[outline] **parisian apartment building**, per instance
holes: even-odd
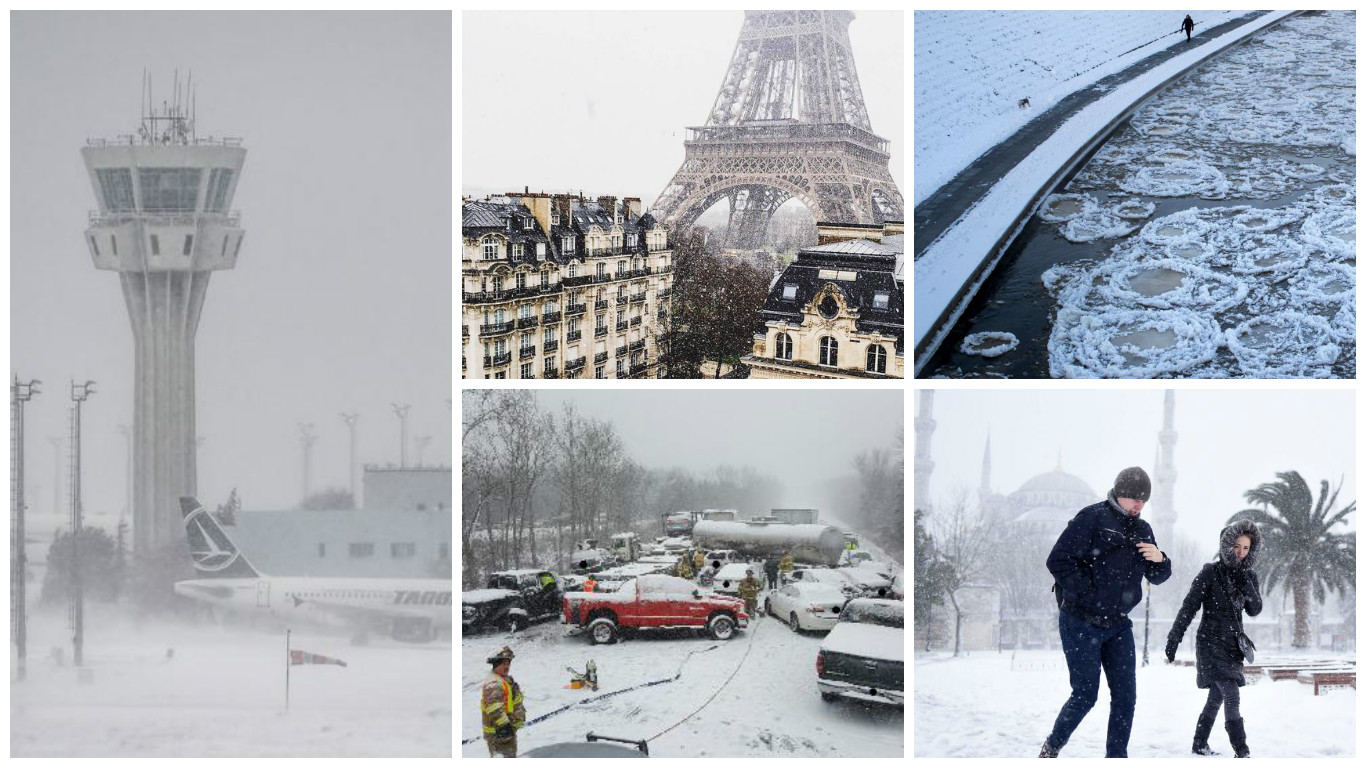
[[[875,225],[817,223],[818,245],[800,250],[793,261],[776,277],[761,312],[751,354],[743,358],[752,378],[840,379],[845,378],[904,378],[904,222],[890,221]]]
[[[594,378],[598,379],[659,378],[662,329],[669,313],[673,265],[667,231],[648,213],[642,215],[640,198],[598,197],[595,201],[581,196],[523,192],[462,201],[462,376],[471,379]]]

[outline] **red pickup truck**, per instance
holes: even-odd
[[[615,592],[566,592],[563,598],[563,623],[570,625],[572,633],[586,631],[594,644],[613,643],[626,629],[688,628],[705,629],[714,639],[725,640],[732,638],[738,628],[747,626],[749,617],[744,611],[743,601],[711,592],[681,578],[660,574],[648,574],[626,582]]]

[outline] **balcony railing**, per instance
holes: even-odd
[[[546,339],[543,343],[543,351],[545,354],[549,354],[557,350],[559,343],[558,339]]]
[[[519,355],[519,360],[524,360],[536,356],[536,346],[526,346],[520,348]]]
[[[565,287],[572,287],[582,285],[587,285],[593,281],[592,275],[578,275],[580,276],[565,277],[561,279],[560,284]]]
[[[642,293],[632,295],[630,298],[630,303],[640,303],[646,301],[646,294],[642,292]]]
[[[618,307],[627,305],[628,301],[627,297],[624,295],[620,295],[616,297],[616,304]]]
[[[567,335],[567,342],[574,342],[580,340],[582,337],[582,332],[576,329],[568,332]]]
[[[601,352],[595,353],[594,360],[595,364],[601,364],[605,362],[608,358],[608,352]]]
[[[586,312],[587,306],[586,304],[572,304],[567,307],[566,314],[568,316],[572,316],[582,314]]]
[[[565,369],[566,373],[576,370],[582,369],[586,364],[586,357],[580,357],[576,359],[565,363]]]
[[[645,277],[650,275],[652,271],[650,267],[644,267],[646,268],[632,270],[629,275],[634,278],[637,277]]]
[[[543,283],[536,288],[538,293],[542,294],[557,293],[561,288],[561,283]]]
[[[661,299],[666,299],[672,296],[672,288],[665,288],[658,291],[658,297]]]
[[[608,329],[607,326],[596,326],[594,332],[595,338],[605,337],[608,333]]]
[[[526,317],[518,318],[517,323],[517,328],[522,329],[533,328],[540,324],[539,318],[535,316]]]
[[[627,329],[628,325],[627,321],[618,321],[615,325],[615,331],[623,331]]]
[[[557,323],[561,318],[561,313],[557,311],[552,312],[547,312],[542,315],[542,323],[547,324]]]
[[[642,339],[643,340],[634,341],[630,343],[629,348],[632,351],[636,351],[644,349],[646,342]]]
[[[506,322],[486,324],[480,325],[480,336],[488,336],[499,335],[511,332],[513,329],[514,323],[510,321]]]
[[[639,363],[632,363],[630,366],[630,375],[635,376],[645,372],[649,369],[650,365],[647,361]]]
[[[485,355],[484,362],[485,367],[497,367],[510,363],[512,356],[510,351],[492,355]]]
[[[558,368],[552,367],[545,369],[542,375],[542,378],[547,379],[559,379],[559,373]]]
[[[639,326],[642,322],[642,317],[638,316],[630,319],[630,326]]]
[[[627,352],[628,347],[624,345],[616,347],[615,353],[617,357],[624,357]]]
[[[605,299],[600,300],[596,300],[594,304],[594,308],[599,311],[604,310],[608,308],[610,302]]]
[[[476,304],[493,303],[511,300],[510,291],[492,291],[462,292],[462,301],[466,304]]]

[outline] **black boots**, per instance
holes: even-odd
[[[1215,716],[1206,716],[1202,714],[1198,719],[1193,742],[1192,750],[1193,754],[1209,756],[1217,755],[1218,753],[1211,749],[1208,743],[1208,739],[1215,721]]]
[[[1244,727],[1244,721],[1241,717],[1235,720],[1227,721],[1225,725],[1231,743],[1234,749],[1236,758],[1246,758],[1250,757],[1250,752],[1246,740],[1246,735]]]
[[[1058,751],[1050,745],[1046,739],[1043,743],[1040,753],[1037,757],[1044,758],[1058,758]]]

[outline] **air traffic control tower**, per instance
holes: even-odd
[[[133,479],[133,528],[135,553],[144,554],[181,539],[182,523],[178,497],[196,494],[195,335],[212,271],[234,268],[244,232],[231,205],[245,156],[240,140],[196,136],[192,109],[179,98],[156,109],[144,96],[143,115],[138,134],[88,142],[82,153],[98,205],[85,232],[86,244],[96,268],[118,272],[135,342],[135,379]]]

